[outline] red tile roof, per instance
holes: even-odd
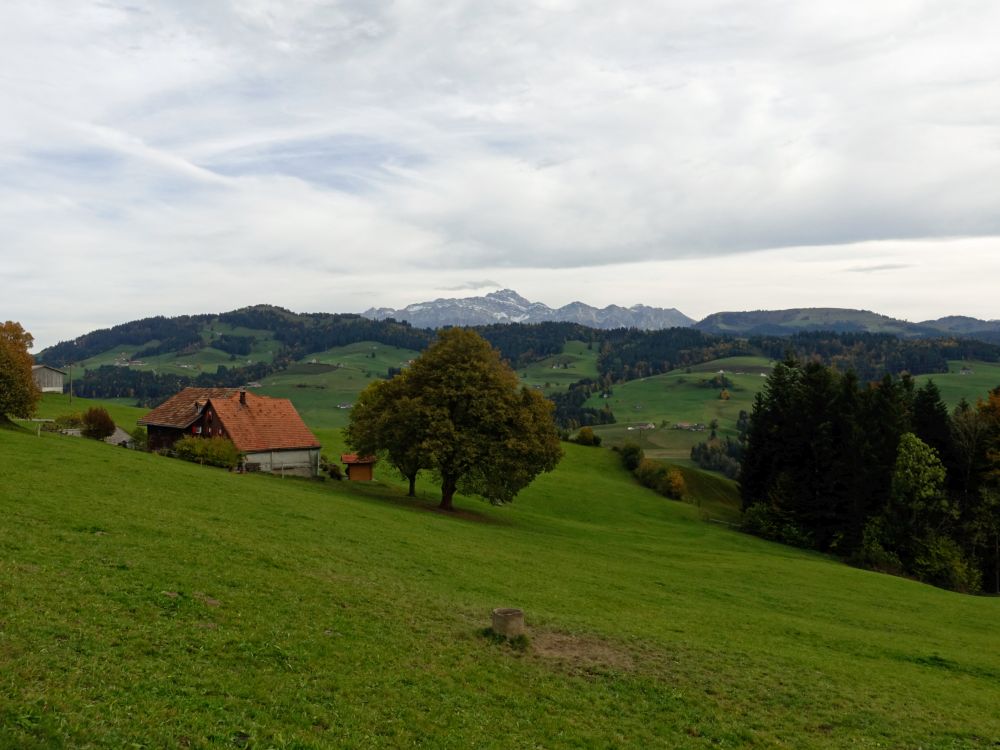
[[[137,422],[141,425],[150,425],[185,429],[198,419],[205,404],[210,398],[224,398],[232,394],[238,394],[238,388],[209,388],[187,387],[148,413]]]
[[[321,447],[317,439],[304,423],[289,399],[269,398],[245,392],[245,403],[241,403],[241,394],[237,392],[229,396],[211,398],[210,403],[226,434],[241,452],[251,452],[272,450],[312,448]]]
[[[241,391],[235,388],[204,388],[188,387],[138,420],[139,424],[185,429],[198,420],[209,403],[225,434],[241,452],[314,448],[322,446],[305,424],[289,400],[259,396],[252,393],[245,393],[245,403],[241,403]]]
[[[356,464],[374,464],[377,460],[375,456],[360,457],[356,454],[341,454],[341,462],[349,465]]]

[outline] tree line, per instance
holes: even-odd
[[[863,382],[852,372],[844,373],[815,361],[803,365],[794,359],[778,364],[755,400],[742,453],[740,488],[746,528],[762,536],[835,554],[874,569],[905,575],[959,591],[1000,590],[1000,387],[974,405],[963,402],[950,414],[932,380],[917,389],[911,377],[886,375],[874,383]]]

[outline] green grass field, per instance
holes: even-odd
[[[919,386],[931,378],[940,391],[944,401],[953,409],[963,397],[974,407],[978,399],[985,399],[991,390],[1000,386],[1000,364],[975,361],[971,362],[951,361],[949,365],[949,372],[945,374],[922,375],[914,378]],[[962,374],[963,368],[971,370],[970,374]]]
[[[754,396],[764,383],[763,375],[770,371],[771,363],[762,357],[734,357],[717,360],[694,367],[615,385],[613,394],[606,400],[596,393],[586,404],[597,409],[608,402],[617,419],[617,424],[594,427],[607,445],[619,445],[627,441],[639,442],[649,456],[681,463],[687,460],[693,445],[708,438],[709,433],[674,429],[677,423],[709,425],[712,419],[719,419],[719,434],[736,436],[736,419],[741,410],[751,411]],[[711,379],[719,370],[724,370],[726,377],[733,382],[729,400],[720,400],[720,389],[705,386],[704,382]],[[650,422],[656,429],[648,430],[636,428]]]
[[[597,364],[597,349],[588,349],[587,343],[579,341],[569,341],[564,346],[562,354],[546,358],[518,370],[521,381],[527,385],[541,389],[546,394],[559,390],[564,390],[571,384],[585,378],[596,379],[598,375]]]
[[[352,404],[361,390],[374,380],[386,376],[390,367],[400,368],[419,354],[414,351],[372,342],[361,342],[310,355],[287,370],[266,378],[257,392],[263,395],[290,399],[308,425],[319,428],[333,428],[346,426],[351,410],[339,408],[341,404]]]
[[[698,507],[667,501],[637,486],[610,451],[571,447],[558,471],[540,478],[509,507],[495,508],[460,498],[455,516],[434,513],[432,488],[421,480],[422,499],[407,500],[396,482],[353,484],[238,475],[78,439],[3,430],[0,444],[0,747],[82,747],[546,747],[991,747],[1000,742],[1000,652],[996,649],[1000,599],[968,597],[861,570],[702,522]],[[495,606],[523,606],[532,635],[529,649],[520,651],[480,635]]]

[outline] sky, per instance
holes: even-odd
[[[697,320],[715,311],[820,306],[863,308],[914,321],[954,314],[1000,319],[1000,4],[990,0],[840,0],[505,1],[121,0],[5,0],[0,6],[0,320],[17,320],[36,337],[36,350],[95,329],[151,315],[212,313],[264,302],[303,312],[352,312],[509,288],[554,307],[570,302],[675,307]]]

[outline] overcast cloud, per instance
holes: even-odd
[[[717,310],[822,305],[866,308],[915,320],[953,313],[1000,317],[988,277],[1000,267],[1000,4],[993,2],[707,0],[642,2],[312,2],[308,0],[65,2],[6,0],[0,10],[0,318],[21,320],[42,345],[145,315],[220,311],[263,301],[305,311],[360,311],[372,305],[399,306],[465,289],[503,285],[554,306],[572,301],[673,306],[696,318]]]

